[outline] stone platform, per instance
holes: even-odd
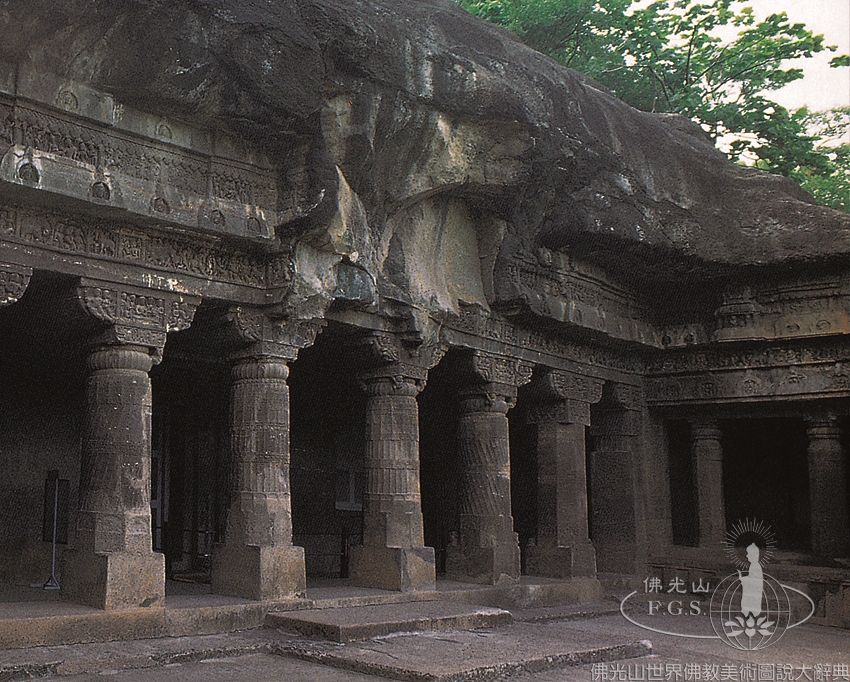
[[[437,633],[413,633],[344,644],[317,641],[265,628],[244,632],[194,637],[167,638],[9,650],[0,650],[0,679],[8,680],[87,675],[109,675],[121,680],[126,675],[135,680],[144,671],[143,679],[183,679],[183,671],[194,663],[202,663],[211,671],[218,666],[217,661],[231,661],[231,673],[241,670],[241,662],[250,656],[265,656],[267,670],[271,667],[279,673],[274,679],[383,679],[448,681],[504,679],[506,675],[563,669],[582,664],[638,658],[652,653],[651,643],[621,634],[584,633],[580,625],[553,629],[551,625],[522,623],[475,631],[454,630]],[[272,679],[266,676],[249,676],[238,679]],[[311,665],[306,670],[301,662]],[[292,676],[295,668],[300,674]]]
[[[256,601],[210,594],[208,585],[169,585],[164,606],[114,611],[105,611],[63,601],[60,594],[22,587],[0,591],[0,649],[170,637],[207,635],[252,629],[262,626],[267,615],[272,612],[425,602],[447,599],[457,603],[498,608],[524,608],[561,604],[579,604],[597,600],[602,593],[598,582],[578,579],[564,581],[539,578],[523,578],[518,584],[504,587],[484,586],[439,580],[436,591],[405,593],[356,587],[341,580],[322,581],[308,586],[306,598],[281,601]]]
[[[520,673],[553,670],[589,663],[638,658],[652,654],[652,643],[643,639],[584,633],[579,624],[574,628],[556,630],[540,624],[518,623],[489,630],[461,630],[439,633],[414,633],[342,645],[286,643],[277,652],[337,668],[399,680],[459,682],[463,680],[490,680]]]
[[[400,633],[488,628],[510,624],[513,620],[510,611],[488,607],[476,607],[445,601],[404,603],[367,606],[270,613],[266,618],[266,626],[315,639],[323,639],[335,642],[349,642]]]

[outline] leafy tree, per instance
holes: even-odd
[[[805,130],[813,131],[818,137],[815,147],[817,160],[813,165],[802,163],[789,174],[820,203],[850,213],[850,107],[842,107],[824,112],[809,113],[805,108],[795,112],[795,116],[799,117]]]
[[[714,139],[722,143],[730,157],[799,180],[822,201],[846,210],[849,199],[833,197],[842,190],[834,181],[843,176],[836,164],[846,159],[842,152],[825,148],[807,126],[811,123],[809,111],[790,112],[770,98],[770,93],[804,76],[801,69],[785,66],[788,60],[836,50],[803,24],[791,22],[785,12],[777,12],[759,21],[744,0],[658,0],[649,3],[632,0],[457,0],[467,10],[516,32],[527,44],[566,65],[590,75],[633,106],[646,111],[679,113],[698,121]],[[834,57],[832,66],[849,66],[850,56]]]

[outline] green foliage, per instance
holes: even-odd
[[[801,164],[789,174],[820,203],[850,213],[850,107],[843,107],[824,112],[809,113],[805,108],[795,114],[802,118],[804,128],[816,132],[818,141],[816,149],[819,154],[819,165]]]
[[[466,10],[516,32],[525,43],[566,65],[590,75],[633,106],[646,111],[680,113],[697,121],[715,139],[724,143],[731,158],[797,179],[820,200],[847,210],[848,196],[840,197],[842,189],[835,179],[847,176],[836,164],[847,158],[825,148],[809,130],[811,114],[805,110],[793,113],[770,99],[769,93],[803,77],[801,69],[786,66],[787,61],[835,49],[801,23],[792,23],[783,11],[759,20],[743,0],[657,0],[649,3],[632,0],[457,0]],[[833,67],[850,66],[850,55],[841,55],[830,60]]]

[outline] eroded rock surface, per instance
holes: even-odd
[[[459,302],[486,304],[499,298],[493,272],[518,253],[533,256],[541,246],[574,254],[638,282],[664,283],[686,272],[712,278],[742,266],[824,258],[850,253],[850,218],[816,204],[791,181],[730,164],[694,124],[679,117],[648,114],[634,110],[582,76],[525,47],[507,33],[471,17],[446,0],[65,0],[6,0],[0,14],[4,37],[0,60],[24,61],[111,93],[122,102],[214,129],[223,128],[261,144],[280,168],[281,238],[295,244],[295,297],[319,305],[338,295],[369,305],[371,289],[434,313],[456,310]],[[346,277],[328,274],[343,260]]]

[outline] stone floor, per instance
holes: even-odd
[[[114,678],[121,682],[137,680],[278,680],[313,680],[344,681],[392,679],[418,680],[518,680],[532,682],[588,682],[648,680],[649,665],[664,673],[663,682],[756,682],[755,665],[793,669],[795,680],[818,682],[847,682],[850,665],[850,631],[807,625],[788,630],[779,644],[758,652],[737,651],[715,640],[693,640],[646,632],[610,612],[610,604],[600,604],[594,616],[587,617],[588,608],[514,609],[515,623],[493,629],[401,634],[346,644],[312,641],[270,629],[218,635],[0,651],[0,680],[61,677],[71,680]],[[660,628],[675,624],[658,622]],[[695,678],[694,669],[704,670]]]

